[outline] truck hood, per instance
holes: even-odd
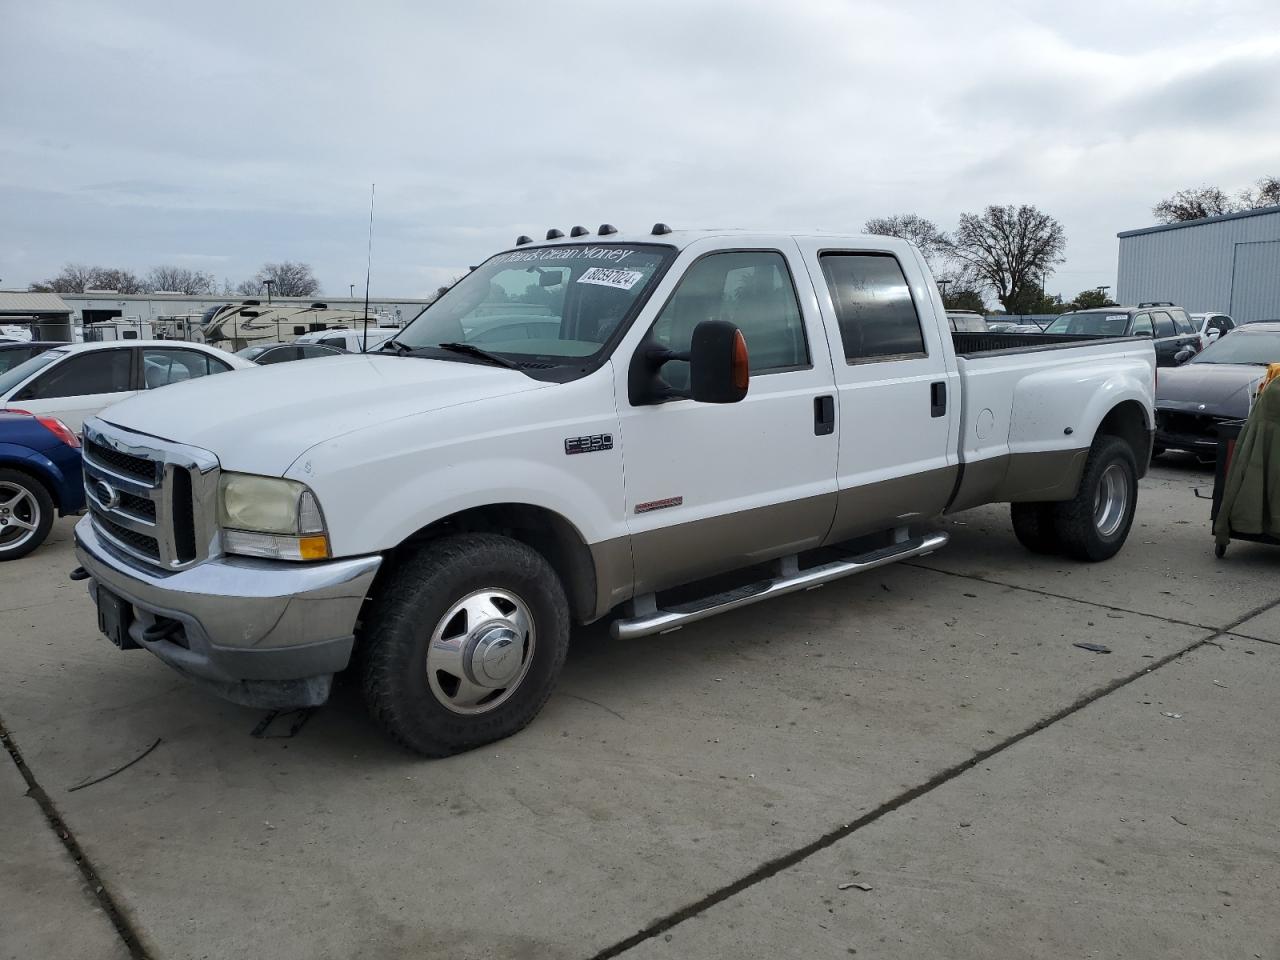
[[[1265,367],[1243,364],[1189,363],[1180,367],[1160,370],[1156,394],[1157,405],[1168,409],[1187,410],[1222,416],[1247,416],[1250,390],[1265,376]]]
[[[319,443],[368,426],[459,405],[548,387],[518,371],[467,362],[362,354],[297,361],[239,370],[175,384],[115,404],[99,415],[101,420],[133,431],[211,451],[225,469],[279,476],[304,452]]]

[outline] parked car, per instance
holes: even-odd
[[[26,342],[6,342],[0,343],[0,375],[37,355],[55,347],[68,346],[66,342],[50,341],[30,341]]]
[[[1217,312],[1190,313],[1191,320],[1199,335],[1201,343],[1201,350],[1206,349],[1209,345],[1235,328],[1236,324],[1229,315]]]
[[[267,365],[321,357],[342,355],[346,351],[337,347],[318,343],[278,342],[249,345],[236,353],[237,358],[259,365]]]
[[[158,514],[146,524],[96,500],[75,535],[105,635],[123,649],[142,647],[224,696],[261,707],[314,706],[327,700],[334,674],[357,659],[369,711],[394,739],[426,755],[450,754],[509,735],[528,723],[547,700],[565,659],[571,624],[614,616],[613,633],[627,639],[670,631],[717,613],[937,550],[948,540],[933,524],[943,513],[1011,501],[1015,534],[1032,549],[1098,562],[1118,553],[1128,535],[1152,440],[1155,357],[1150,341],[1097,338],[1007,351],[1007,336],[950,332],[942,300],[916,247],[889,237],[681,232],[657,225],[650,234],[527,238],[468,273],[396,336],[396,350],[330,359],[318,373],[302,364],[188,385],[183,405],[137,397],[85,427],[85,470],[90,483],[126,471]],[[507,290],[528,287],[531,270],[555,271],[565,295],[546,299],[556,327],[484,346],[465,339],[477,312],[508,310]]]
[[[954,332],[989,332],[989,328],[983,316],[973,311],[949,310],[946,314],[950,328]]]
[[[79,440],[66,424],[54,417],[17,411],[0,411],[0,562],[17,559],[36,549],[47,537],[56,514],[64,516],[81,512],[85,505]]]
[[[0,409],[21,408],[37,414],[57,416],[75,432],[80,432],[84,420],[120,400],[176,382],[252,365],[223,351],[200,344],[165,341],[111,341],[107,342],[68,344],[51,348],[0,374]]]
[[[1175,366],[1189,358],[1200,350],[1200,336],[1186,311],[1168,302],[1148,302],[1135,306],[1112,306],[1063,314],[1044,329],[1043,333],[1082,335],[1101,337],[1151,337],[1154,341],[1158,365],[1162,367]]]
[[[371,325],[366,334],[364,330],[358,327],[350,329],[333,329],[305,334],[297,337],[293,342],[298,344],[315,343],[336,348],[345,352],[354,353],[376,350],[382,344],[399,332],[398,328],[379,328]]]
[[[1218,424],[1224,421],[1243,419],[1248,416],[1253,396],[1270,363],[1280,363],[1280,322],[1246,324],[1238,328],[1228,337],[1220,339],[1179,369],[1162,371],[1156,387],[1157,428],[1154,453],[1158,455],[1168,449],[1194,452],[1206,459],[1216,457]]]
[[[1003,333],[1014,332],[1015,328],[1019,327],[1019,324],[1009,321],[987,321],[987,328],[988,332],[997,333]]]

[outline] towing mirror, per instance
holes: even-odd
[[[689,356],[691,395],[696,402],[717,403],[737,403],[746,396],[749,384],[749,358],[745,339],[737,326],[727,321],[710,320],[699,323],[693,331]]]
[[[693,330],[689,351],[680,353],[656,344],[641,347],[634,356],[628,372],[628,392],[632,405],[658,404],[677,399],[690,399],[706,403],[735,403],[745,398],[749,384],[749,358],[745,339],[737,326],[726,321],[709,320],[699,323]],[[673,388],[661,374],[664,365],[673,361],[683,361],[689,364],[689,390]]]

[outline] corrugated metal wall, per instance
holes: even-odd
[[[1140,233],[1119,237],[1119,257],[1116,298],[1122,305],[1162,299],[1172,301],[1193,312],[1223,310],[1239,321],[1280,318],[1280,222],[1280,209],[1263,214],[1217,219],[1174,229]]]

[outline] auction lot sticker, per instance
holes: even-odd
[[[643,277],[643,272],[609,268],[595,267],[584,272],[577,282],[582,283],[606,286],[630,291]]]

